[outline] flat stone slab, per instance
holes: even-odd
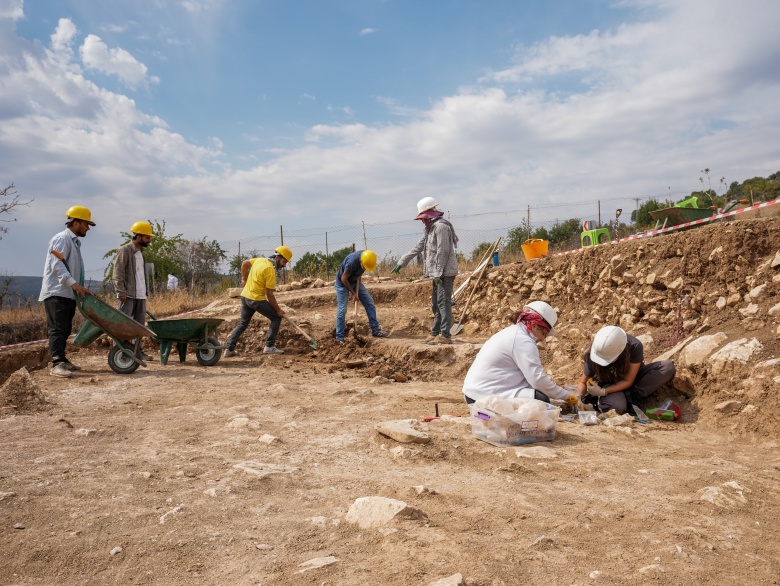
[[[414,420],[394,420],[382,422],[376,426],[377,432],[401,443],[418,443],[422,444],[430,442],[430,437],[425,433],[414,428],[414,425],[418,423]]]
[[[384,526],[395,518],[404,519],[424,519],[428,516],[419,509],[410,506],[403,501],[376,496],[358,498],[351,505],[345,517],[346,522],[356,523],[362,528],[376,528]]]
[[[297,471],[298,469],[293,467],[270,463],[264,463],[253,461],[238,462],[232,467],[263,479],[264,478],[272,474],[289,474]]]
[[[328,556],[311,559],[298,565],[301,569],[295,572],[297,574],[324,567],[334,564],[340,561],[339,559],[334,556]]]
[[[536,446],[522,447],[523,446],[515,448],[515,452],[518,457],[537,459],[546,459],[557,458],[558,456],[557,452],[550,448],[543,446]]]

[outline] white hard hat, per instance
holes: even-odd
[[[552,336],[556,335],[554,328],[558,318],[556,311],[547,303],[542,301],[533,301],[523,306],[523,311],[527,312],[530,311],[536,313],[541,316],[551,329],[548,335]]]
[[[615,326],[605,326],[598,331],[595,336],[591,348],[590,357],[593,362],[602,366],[607,366],[613,363],[620,355],[626,347],[627,343],[627,335],[625,331],[619,327]]]
[[[422,213],[423,212],[434,208],[438,205],[435,199],[431,197],[424,197],[418,201],[417,205],[418,213]]]

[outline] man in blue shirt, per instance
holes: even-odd
[[[372,250],[359,250],[348,255],[341,264],[337,274],[335,284],[338,306],[336,320],[336,342],[344,343],[345,321],[348,301],[359,300],[364,307],[367,315],[373,336],[381,338],[388,337],[387,333],[383,332],[377,320],[375,304],[370,294],[362,283],[362,276],[365,271],[370,272],[376,270],[377,256]]]
[[[43,301],[46,314],[50,356],[52,363],[51,375],[66,378],[73,377],[72,372],[82,369],[66,359],[66,342],[72,330],[72,323],[76,308],[75,294],[92,295],[91,291],[84,287],[84,271],[79,238],[83,238],[91,227],[96,225],[91,220],[91,211],[84,206],[72,206],[66,213],[66,229],[53,237],[48,245],[41,290],[39,301]]]

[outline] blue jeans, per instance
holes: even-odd
[[[336,320],[336,339],[343,340],[346,327],[346,315],[348,307],[349,297],[350,292],[337,280],[335,286],[338,306]],[[358,290],[358,299],[365,309],[369,322],[372,333],[381,332],[381,328],[377,320],[375,304],[372,297],[365,287],[361,283]]]
[[[234,350],[237,342],[240,337],[247,328],[254,314],[259,313],[271,321],[265,346],[270,347],[275,346],[275,340],[281,324],[282,318],[277,315],[276,311],[271,304],[266,300],[262,301],[252,300],[241,296],[241,310],[239,322],[229,336],[226,343],[227,349]]]
[[[430,333],[433,336],[441,335],[446,338],[450,338],[450,328],[452,324],[452,305],[451,301],[454,287],[455,276],[443,276],[438,278],[433,279],[432,302],[431,306],[434,316],[433,326]]]

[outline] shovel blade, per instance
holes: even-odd
[[[454,326],[450,329],[450,334],[453,335],[458,335],[463,329],[463,324],[459,322],[459,323]]]

